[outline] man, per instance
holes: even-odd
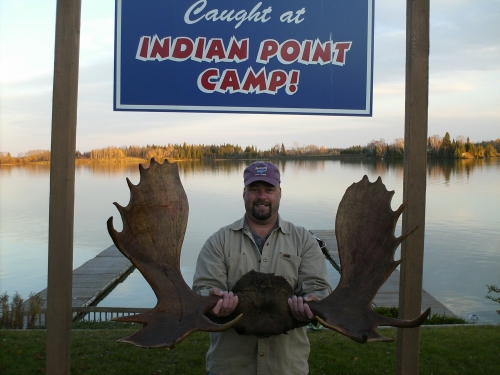
[[[220,317],[229,315],[236,308],[239,298],[231,293],[231,288],[243,275],[252,270],[284,276],[293,288],[296,295],[287,302],[295,319],[306,322],[310,321],[315,317],[305,302],[326,297],[331,291],[327,278],[326,263],[317,242],[306,229],[294,225],[281,219],[278,213],[281,196],[280,172],[274,164],[267,162],[255,162],[244,170],[244,184],[243,197],[245,205],[245,214],[243,218],[219,230],[208,239],[199,254],[192,290],[202,295],[216,295],[222,297],[210,313]],[[266,338],[238,335],[233,328],[221,333],[210,333],[210,347],[207,353],[207,371],[212,375],[299,374],[308,374],[308,357],[310,349],[305,326],[277,336]]]

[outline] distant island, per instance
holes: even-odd
[[[282,144],[277,144],[269,150],[260,150],[252,145],[244,148],[238,145],[227,144],[213,145],[168,144],[163,146],[157,145],[138,146],[110,147],[83,152],[77,151],[75,155],[77,163],[116,161],[129,162],[142,162],[155,158],[159,160],[212,160],[229,159],[234,160],[255,159],[259,158],[268,159],[278,158],[283,159],[352,158],[397,159],[403,159],[404,151],[404,140],[400,138],[391,143],[386,143],[384,139],[374,140],[364,146],[359,145],[346,148],[329,148],[314,145],[300,146],[296,141],[292,147],[287,148]],[[427,150],[429,158],[462,159],[484,158],[497,157],[500,153],[500,139],[475,143],[462,136],[452,139],[447,131],[444,137],[434,135],[428,138]],[[0,153],[0,165],[25,164],[35,162],[50,162],[50,150],[31,150],[15,157],[6,152]]]

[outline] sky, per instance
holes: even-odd
[[[253,145],[260,149],[269,149],[278,143],[288,147],[312,145],[345,148],[355,145],[365,145],[373,140],[383,139],[389,143],[404,136],[406,28],[406,0],[380,0],[375,2],[373,117],[190,113],[113,112],[114,0],[82,0],[79,91],[78,98],[77,149],[82,152],[104,147],[171,143],[208,144],[232,143],[242,146]],[[428,135],[443,135],[448,131],[452,137],[465,136],[476,142],[500,138],[500,0],[431,0],[430,5],[430,51]],[[50,149],[56,0],[0,0],[0,152],[10,152],[13,157],[30,150]]]

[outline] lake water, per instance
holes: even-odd
[[[468,319],[469,314],[477,314],[483,323],[491,322],[500,323],[500,316],[496,312],[500,305],[485,298],[487,292],[486,285],[500,285],[500,157],[486,160],[430,161],[428,167],[424,271],[423,287],[458,316]],[[0,166],[0,293],[7,292],[11,295],[18,291],[24,299],[47,286],[47,274],[49,187],[49,165],[44,165]],[[371,161],[279,161],[282,174],[282,197],[280,212],[283,218],[310,229],[333,229],[337,207],[347,187],[361,179],[366,174],[372,182],[380,175],[388,190],[395,190],[391,208],[396,209],[402,201],[403,181],[403,164],[399,162]],[[213,163],[179,162],[182,182],[189,200],[190,215],[181,258],[181,270],[187,283],[191,286],[197,255],[206,238],[221,227],[239,219],[243,214],[242,171],[249,162],[218,161]],[[129,191],[125,180],[127,176],[136,185],[139,181],[138,165],[110,164],[77,166],[76,172],[75,224],[74,237],[74,269],[113,244],[106,230],[106,220],[113,215],[116,230],[121,230],[121,219],[112,202],[128,205]],[[152,307],[157,302],[154,294],[140,273],[136,270],[98,305],[112,307]],[[400,233],[400,222],[395,233]]]

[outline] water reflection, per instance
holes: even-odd
[[[139,170],[138,169],[139,163],[111,163],[100,162],[96,163],[82,164],[77,164],[75,168],[75,173],[91,173],[97,175],[113,175],[127,173],[133,173]]]
[[[485,158],[483,159],[460,159],[438,160],[429,160],[427,166],[429,180],[433,180],[440,179],[441,176],[444,177],[444,181],[447,183],[456,178],[465,177],[467,181],[475,170],[480,170],[485,167],[500,170],[500,165],[498,162],[498,158]]]
[[[427,163],[427,170],[429,181],[443,176],[445,181],[449,182],[453,176],[465,176],[469,179],[474,170],[487,167],[500,171],[500,164],[497,158],[485,158],[481,159],[429,159]],[[182,160],[172,162],[178,164],[180,172],[185,174],[202,172],[231,174],[240,171],[254,160]],[[403,160],[346,159],[338,159],[339,164],[349,168],[369,171],[371,174],[383,176],[389,173],[395,173],[402,178],[404,171],[404,165]],[[98,175],[111,175],[138,172],[140,163],[147,169],[150,162],[110,162],[96,161],[94,162],[77,162],[75,169],[76,173],[90,173]],[[331,164],[332,160],[316,160],[306,159],[300,160],[284,159],[272,161],[280,168],[282,174],[286,174],[288,164],[296,171],[305,170],[312,172],[324,171],[327,163]],[[15,171],[21,173],[38,175],[50,173],[50,163],[30,163],[23,165],[0,165],[0,175],[10,175]]]
[[[0,165],[0,175],[12,175],[12,173],[34,174],[35,175],[42,174],[46,174],[50,172],[50,163],[30,163],[25,165]]]
[[[185,174],[194,173],[220,173],[228,175],[238,172],[245,167],[248,162],[240,160],[217,160],[213,161],[209,160],[205,160],[199,161],[192,160],[188,161],[177,161],[176,163],[178,164],[180,172]]]
[[[388,174],[392,174],[399,180],[403,180],[404,169],[404,165],[403,160],[396,159],[392,160],[384,160],[365,159],[361,160],[341,160],[340,163],[347,167],[356,168],[360,170],[366,170],[370,174],[378,176],[384,176]]]
[[[429,160],[427,167],[427,194],[424,271],[424,288],[457,314],[467,316],[474,313],[494,321],[500,321],[493,302],[486,299],[486,285],[500,284],[500,236],[498,232],[500,225],[500,201],[497,197],[500,180],[500,158],[473,160]],[[23,166],[0,166],[0,293],[6,291],[13,294],[17,289],[25,299],[32,290],[36,292],[46,287],[49,180],[50,164],[31,164]],[[388,190],[394,190],[393,210],[402,202],[404,167],[403,161],[345,160],[276,160],[282,174],[283,196],[280,211],[285,219],[310,229],[333,229],[337,207],[347,187],[360,180],[366,174],[373,183],[380,175]],[[189,220],[181,256],[181,271],[187,283],[191,283],[197,255],[206,238],[219,228],[238,219],[243,215],[242,170],[254,160],[231,160],[209,161],[178,161],[182,182],[188,196],[190,209]],[[110,216],[114,216],[117,229],[121,222],[119,215],[112,202],[127,205],[130,194],[125,180],[126,176],[135,184],[139,182],[139,163],[94,163],[76,165],[75,231],[74,238],[74,269],[112,244],[104,224]],[[136,307],[138,303],[148,306],[154,305],[155,297],[142,276],[134,273],[101,303],[107,306]]]

